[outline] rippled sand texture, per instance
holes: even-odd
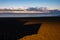
[[[43,22],[38,32],[38,34],[30,35],[31,36],[26,36],[18,40],[60,40],[60,22]]]

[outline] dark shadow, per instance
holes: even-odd
[[[24,37],[25,36],[30,35],[37,34],[38,30],[39,29],[41,24],[34,24],[28,25],[24,25],[25,22],[20,21],[13,19],[0,19],[0,40],[16,40]]]

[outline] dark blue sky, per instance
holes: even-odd
[[[13,8],[26,7],[47,7],[55,9],[60,9],[60,5],[58,4],[60,4],[60,0],[0,0],[0,8],[9,8],[13,7]]]

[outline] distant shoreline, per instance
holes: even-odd
[[[0,11],[0,13],[49,13],[49,11]]]

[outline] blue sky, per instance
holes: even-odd
[[[14,8],[25,7],[46,7],[56,9],[60,9],[60,5],[58,4],[60,4],[60,0],[0,0],[0,8],[12,8],[10,7]]]

